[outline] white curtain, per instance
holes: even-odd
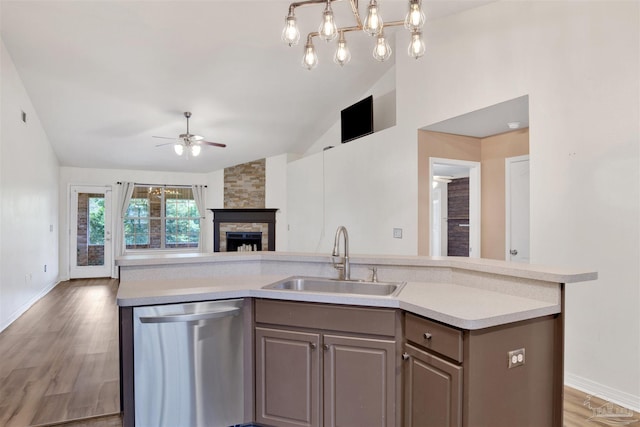
[[[200,225],[199,248],[200,252],[205,252],[203,234],[203,228],[205,216],[205,197],[206,185],[192,185],[192,189],[194,200],[196,204],[200,217]]]
[[[116,234],[116,243],[115,247],[118,248],[116,255],[123,255],[125,252],[124,225],[124,219],[126,215],[131,197],[136,183],[130,182],[122,182],[121,185],[120,192],[118,200],[119,216],[118,222],[116,226],[117,233]]]

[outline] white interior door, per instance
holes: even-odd
[[[505,169],[506,185],[505,189],[506,215],[506,250],[505,259],[518,262],[530,262],[530,211],[529,207],[530,199],[530,187],[529,156],[519,156],[506,159]]]
[[[70,237],[70,278],[111,277],[112,267],[111,190],[110,186],[70,186],[70,207],[69,211]]]

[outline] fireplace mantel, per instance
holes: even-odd
[[[252,208],[239,208],[237,209],[232,208],[228,209],[208,209],[213,212],[214,234],[214,252],[220,252],[220,223],[266,223],[268,226],[268,245],[267,250],[271,251],[275,251],[275,215],[278,209],[267,208],[250,209]]]

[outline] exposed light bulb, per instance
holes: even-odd
[[[318,32],[320,38],[328,42],[336,38],[338,31],[334,19],[332,8],[331,10],[330,0],[328,0],[326,7],[323,13],[322,23],[320,25]]]
[[[182,144],[178,143],[174,144],[174,150],[177,155],[180,156],[182,155],[184,151],[184,147]]]
[[[368,12],[363,25],[363,30],[367,33],[372,36],[378,35],[382,30],[383,26],[383,22],[381,16],[380,18],[377,2],[376,0],[371,0],[368,7]]]
[[[384,32],[382,30],[377,37],[375,45],[373,51],[373,57],[377,60],[382,62],[387,60],[391,55],[392,51],[390,46],[384,36]]]
[[[423,56],[425,52],[425,46],[424,42],[421,37],[422,33],[419,31],[413,31],[411,34],[411,41],[408,48],[408,55],[416,59],[417,59]]]
[[[342,66],[349,62],[351,58],[351,54],[347,45],[346,40],[344,36],[344,32],[340,31],[340,37],[338,41],[336,51],[334,57],[334,62],[339,65]]]
[[[425,16],[422,9],[421,4],[421,0],[410,0],[409,5],[409,10],[406,16],[404,25],[406,29],[413,31],[420,30],[424,24],[425,20]]]
[[[305,49],[302,61],[302,66],[310,70],[314,69],[318,63],[318,57],[312,42],[309,40],[305,46]]]
[[[297,44],[300,38],[300,33],[298,29],[295,16],[292,13],[285,18],[285,26],[282,32],[282,40],[290,46],[298,45]]]
[[[201,146],[196,144],[197,145],[191,145],[190,149],[191,151],[191,155],[194,157],[200,156],[199,155],[201,151]]]

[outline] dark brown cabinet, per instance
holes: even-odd
[[[561,316],[548,316],[477,330],[462,330],[407,313],[405,317],[405,342],[403,348],[403,389],[404,427],[488,427],[517,426],[521,427],[562,426],[562,401],[561,394],[563,385]],[[526,350],[526,358],[514,366],[509,363],[509,352]]]
[[[462,427],[462,414],[463,370],[461,364],[463,360],[463,337],[461,331],[408,313],[405,317],[405,335],[408,341],[415,344],[405,343],[403,348],[404,422],[404,427]]]
[[[256,422],[278,427],[302,426],[327,427],[349,426],[392,427],[399,425],[399,379],[397,374],[399,346],[395,335],[400,329],[397,325],[399,314],[394,310],[364,308],[258,300],[256,304],[255,352],[256,378]]]
[[[462,367],[445,360],[409,344],[405,344],[403,356],[404,362],[404,391],[405,427],[460,427],[462,422]]]
[[[320,334],[277,329],[256,327],[255,331],[256,347],[256,421],[263,424],[285,426],[318,426],[319,419],[320,399],[319,386],[321,382],[320,373]]]

